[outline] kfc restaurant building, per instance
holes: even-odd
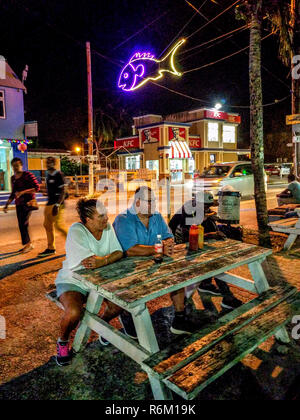
[[[149,115],[134,117],[133,133],[131,137],[117,139],[114,146],[119,157],[119,166],[121,170],[133,170],[145,168],[157,171],[157,179],[170,178],[173,183],[182,183],[187,179],[191,179],[196,170],[202,173],[204,168],[215,162],[227,162],[240,160],[240,155],[249,155],[250,150],[237,149],[237,129],[242,120],[238,114],[222,112],[211,109],[202,108],[197,110],[184,112],[163,117],[159,115]]]

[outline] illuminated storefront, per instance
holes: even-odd
[[[197,110],[169,115],[164,118],[159,115],[149,115],[134,117],[133,133],[132,137],[116,139],[115,146],[119,157],[120,169],[129,170],[134,166],[138,169],[146,168],[157,171],[157,179],[169,178],[174,183],[182,183],[186,180],[192,178],[196,170],[201,172],[212,163],[221,162],[238,161],[240,155],[249,155],[250,151],[237,149],[238,126],[241,122],[241,117],[237,114],[223,112],[210,109],[203,108]]]

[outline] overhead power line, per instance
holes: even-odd
[[[196,49],[201,48],[201,47],[214,42],[217,41],[237,32],[242,31],[249,28],[251,25],[249,24],[247,24],[235,29],[229,32],[212,39],[208,41],[202,43],[196,46],[190,48],[178,54],[179,56],[187,53]]]
[[[212,23],[240,2],[242,1],[240,0],[238,0],[236,1],[216,16],[210,20],[205,24],[199,28],[197,30],[187,37],[187,39],[191,38],[193,36],[197,33],[202,30],[210,24]],[[191,3],[187,0],[185,0],[186,3],[195,10],[203,17],[200,11]]]
[[[149,23],[129,37],[120,43],[111,50],[115,50],[129,41],[133,38],[135,37],[146,29],[148,28],[161,19],[167,14],[171,11],[166,11],[162,14]]]
[[[200,102],[204,104],[210,104],[211,106],[211,101],[210,101],[203,99],[194,97],[189,95],[182,92],[177,91],[173,89],[171,89],[156,82],[150,82],[153,84],[159,87],[177,95],[190,99],[194,101]],[[275,105],[280,103],[284,101],[289,98],[292,95],[290,94],[278,100],[276,99],[272,102],[271,103],[263,104],[263,107],[267,107]],[[226,104],[227,107],[232,108],[246,109],[250,109],[250,105],[244,105],[246,106],[240,105],[234,105]]]
[[[188,20],[176,35],[168,45],[161,53],[160,56],[162,56],[165,52],[173,43],[182,33],[183,31],[191,22],[198,13],[204,6],[207,2],[209,0],[204,0],[204,1],[201,6],[197,9],[196,10],[192,17]]]
[[[196,68],[185,71],[181,74],[186,74],[197,71],[204,68],[208,67],[223,61],[234,56],[239,54],[244,51],[250,48],[250,45],[247,46],[227,56],[220,59],[207,64],[201,66]],[[262,41],[274,34],[272,31],[271,33],[262,38]]]

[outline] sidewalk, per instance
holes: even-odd
[[[80,355],[76,359],[71,367],[61,369],[56,366],[52,356],[55,354],[61,310],[45,298],[45,293],[52,289],[57,272],[63,262],[64,248],[63,240],[59,239],[57,245],[57,255],[41,261],[36,258],[37,253],[44,248],[44,240],[37,241],[35,250],[25,256],[8,255],[15,250],[15,245],[7,246],[5,255],[0,256],[0,315],[5,317],[7,324],[7,340],[0,340],[0,385],[0,399],[151,399],[151,393],[147,378],[138,365],[111,347],[104,348],[98,343],[96,334],[92,338],[93,343]],[[300,343],[294,341],[287,356],[280,356],[276,354],[273,337],[258,350],[234,368],[234,374],[230,371],[199,395],[200,399],[283,399],[289,386],[300,372]],[[300,253],[298,249],[293,255],[277,254],[269,258],[265,266],[266,274],[271,285],[287,282],[295,286],[300,290]],[[150,311],[153,316],[158,339],[162,347],[173,339],[168,327],[174,313],[169,297],[155,299],[149,306]],[[232,292],[244,302],[254,297],[250,293],[233,287]],[[213,298],[213,303],[220,312],[221,298]],[[204,308],[197,295],[194,300],[198,309]],[[246,267],[236,271],[246,277],[249,273]],[[114,326],[120,328],[118,321],[114,321]]]

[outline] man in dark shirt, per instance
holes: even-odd
[[[214,200],[212,194],[208,192],[198,195],[199,196],[194,195],[193,199],[185,204],[173,217],[169,223],[169,226],[175,238],[176,243],[185,243],[189,241],[189,231],[191,224],[198,224],[201,219],[201,215],[197,214],[203,209],[204,219],[203,217],[202,225],[204,229],[204,239],[225,239],[226,235],[217,228],[215,213],[210,208],[213,204]],[[227,284],[220,280],[216,279],[217,287],[212,283],[212,279],[206,279],[201,282],[197,289],[201,293],[206,293],[217,296],[223,295],[222,307],[228,309],[234,309],[240,306],[243,303],[233,296]],[[190,290],[186,290],[186,291],[187,298]],[[200,201],[203,205],[203,207],[199,205]],[[191,291],[195,290],[192,286]]]
[[[66,237],[67,235],[67,229],[64,222],[64,202],[66,195],[65,186],[65,182],[63,174],[55,168],[56,160],[54,157],[47,157],[47,168],[48,172],[46,180],[48,196],[48,202],[45,208],[44,215],[44,226],[46,231],[48,244],[47,249],[38,255],[40,258],[55,254],[55,236],[54,227]]]

